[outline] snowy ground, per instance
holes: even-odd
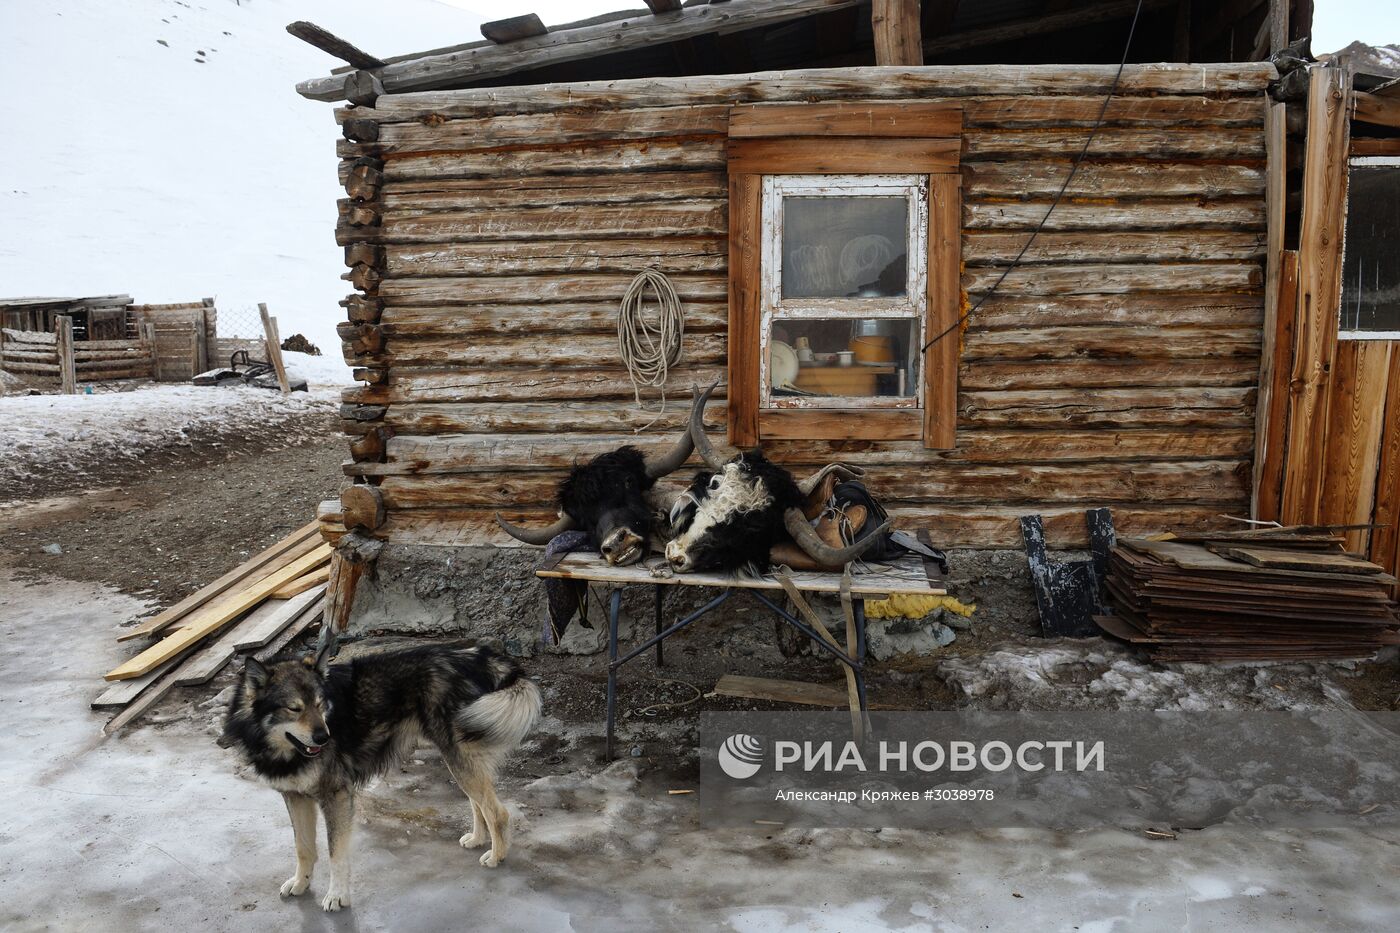
[[[141,384],[134,388],[73,395],[13,395],[0,398],[0,416],[7,427],[0,434],[0,490],[6,481],[30,479],[40,475],[79,473],[134,461],[156,450],[189,444],[193,433],[206,437],[244,435],[285,424],[285,442],[327,431],[325,420],[304,416],[331,413],[338,407],[340,387],[349,382],[350,371],[339,358],[288,352],[284,356],[289,374],[307,379],[309,390],[284,396],[275,390],[252,387],[204,387],[185,384]]]
[[[358,823],[353,910],[324,916],[312,896],[283,901],[276,890],[292,866],[290,829],[277,795],[255,784],[230,753],[214,745],[222,697],[167,708],[129,733],[104,742],[97,737],[102,719],[85,706],[96,690],[95,674],[120,657],[113,630],[145,605],[95,584],[21,582],[0,566],[0,629],[12,649],[0,655],[0,775],[9,800],[0,811],[0,928],[8,930],[270,929],[531,930],[948,931],[1021,928],[1070,931],[1243,930],[1390,930],[1400,925],[1400,848],[1395,839],[1359,830],[1295,831],[1219,826],[1160,842],[1112,826],[1073,834],[1018,830],[937,834],[893,830],[700,830],[695,816],[706,802],[697,795],[676,797],[635,758],[602,767],[574,750],[579,736],[555,720],[508,766],[504,792],[517,822],[511,859],[493,872],[458,847],[466,806],[438,761],[425,750],[365,795]],[[325,890],[324,860],[311,894]]]

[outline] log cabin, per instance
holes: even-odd
[[[533,15],[484,25],[482,41],[382,60],[321,31],[293,30],[348,64],[297,86],[303,97],[336,103],[341,199],[336,234],[348,267],[344,350],[360,385],[345,392],[342,416],[350,450],[345,495],[322,508],[328,534],[356,529],[391,546],[513,547],[491,518],[548,523],[556,482],[574,461],[626,443],[659,450],[685,421],[690,386],[720,380],[706,424],[800,471],[836,459],[864,465],[897,522],[948,548],[1019,548],[1021,515],[1041,514],[1052,546],[1083,546],[1085,509],[1108,506],[1122,534],[1219,526],[1229,516],[1311,521],[1378,516],[1400,507],[1400,400],[1387,342],[1338,340],[1340,191],[1345,191],[1349,120],[1376,119],[1380,139],[1396,124],[1393,90],[1288,53],[1311,32],[1311,1],[1012,0],[975,4],[946,0],[734,0],[705,4],[647,0],[647,8],[548,29]],[[619,301],[642,269],[665,274],[683,310],[683,348],[660,389],[637,390],[618,347]],[[1395,567],[1395,534],[1379,534],[1384,564]],[[1356,423],[1370,432],[1364,443],[1346,441]],[[1390,390],[1354,391],[1358,378]]]

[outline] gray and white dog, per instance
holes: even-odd
[[[316,806],[320,807],[326,822],[331,864],[330,886],[320,905],[332,912],[350,904],[350,847],[355,791],[412,750],[421,737],[436,745],[455,780],[470,800],[472,827],[459,841],[467,849],[490,844],[480,863],[492,868],[505,858],[509,847],[509,814],[494,792],[495,769],[537,723],[541,710],[540,692],[514,661],[487,648],[460,643],[436,643],[374,651],[334,664],[308,658],[263,664],[249,658],[227,715],[223,744],[238,746],[263,781],[282,793],[291,818],[296,844],[296,871],[281,887],[282,896],[297,896],[307,891],[316,857]]]

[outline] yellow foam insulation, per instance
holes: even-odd
[[[875,619],[900,618],[920,619],[939,609],[945,609],[964,617],[970,617],[976,609],[976,605],[967,605],[950,595],[932,595],[898,594],[883,600],[867,601],[865,609],[867,618]]]

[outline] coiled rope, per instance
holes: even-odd
[[[657,387],[661,389],[661,407],[652,421],[636,429],[634,433],[645,430],[662,417],[666,409],[665,386],[670,368],[678,364],[681,358],[684,332],[684,314],[679,297],[667,276],[656,269],[646,269],[637,274],[629,284],[620,304],[618,322],[619,352],[633,386],[635,403],[639,411],[646,411],[641,396],[643,387]],[[657,302],[653,314],[648,313],[645,293],[649,287]]]

